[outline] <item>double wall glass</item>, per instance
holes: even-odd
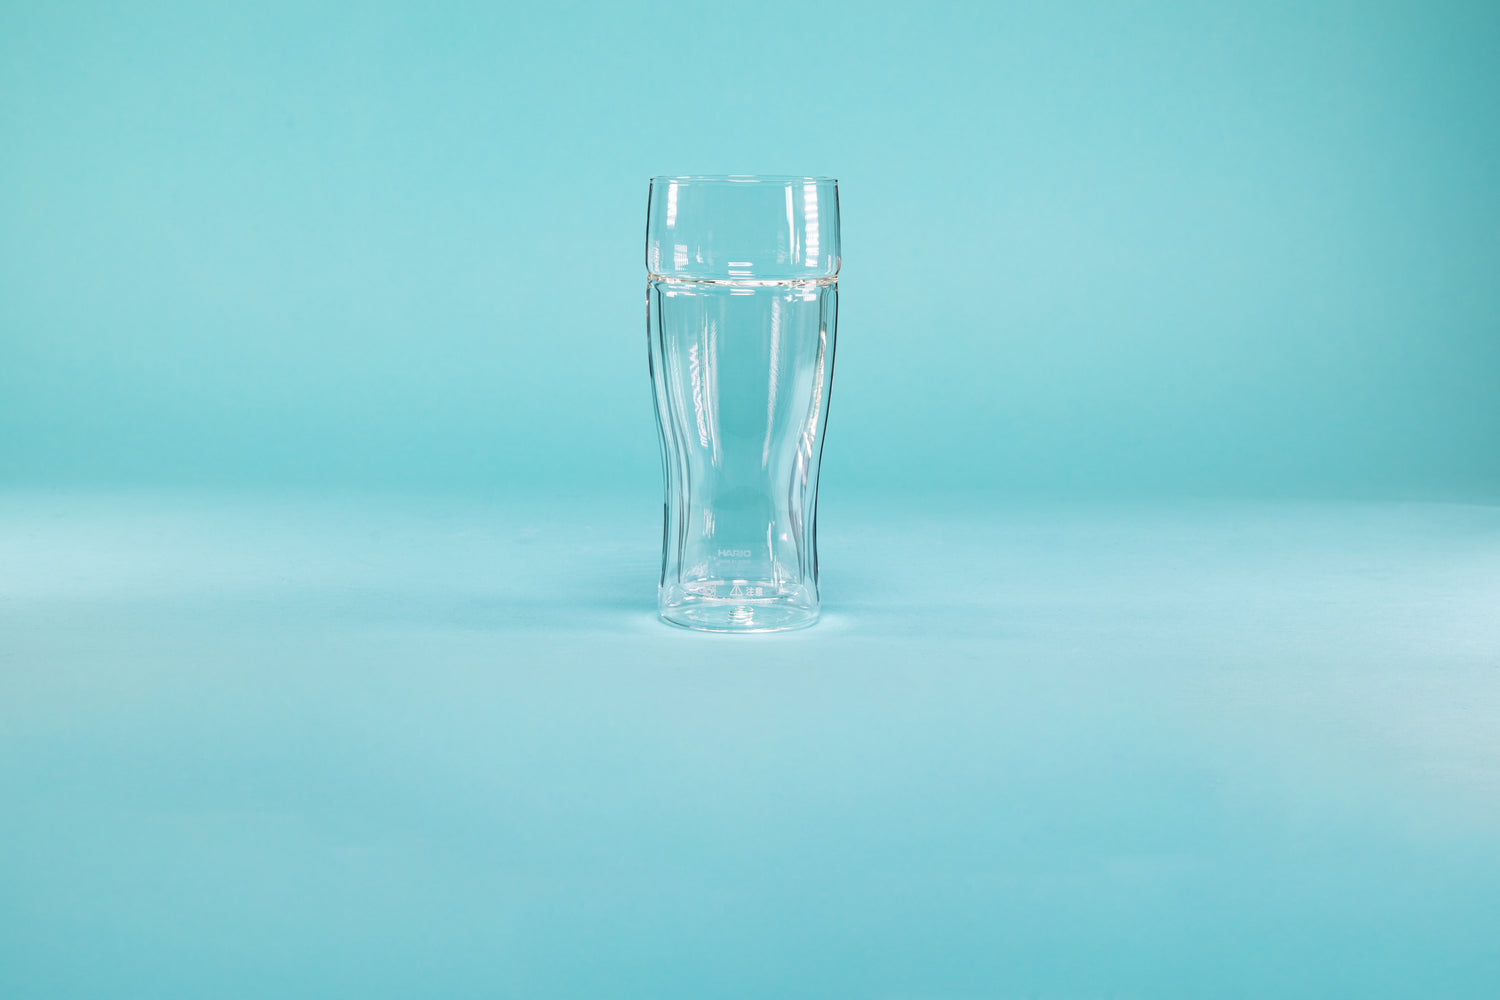
[[[778,631],[811,625],[819,615],[816,523],[818,476],[832,380],[840,259],[837,185],[832,178],[748,175],[653,177],[649,192],[647,244],[649,350],[665,480],[664,533],[658,608],[665,621],[690,628],[734,632]]]

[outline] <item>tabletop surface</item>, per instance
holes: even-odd
[[[821,524],[824,621],[798,634],[717,637],[671,629],[654,618],[660,510],[651,499],[12,491],[0,494],[0,996],[27,997],[1494,997],[1500,970],[1500,507],[1433,503],[1238,503],[1003,507],[972,500],[824,501]]]

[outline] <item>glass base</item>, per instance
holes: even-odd
[[[799,601],[779,600],[744,601],[691,597],[685,601],[660,604],[660,616],[666,623],[689,629],[718,632],[747,633],[785,631],[809,627],[817,622],[819,614],[818,606]]]
[[[754,633],[786,631],[809,627],[817,622],[818,614],[817,610],[785,606],[754,606],[726,604],[722,605],[700,605],[663,609],[659,615],[666,623],[680,627],[704,631],[742,633]]]

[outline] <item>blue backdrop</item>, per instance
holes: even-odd
[[[1500,4],[1491,2],[1021,3],[52,3],[0,0],[0,998],[543,998],[972,1000],[976,998],[1493,998],[1500,978],[1500,36]],[[763,638],[682,633],[654,619],[662,489],[646,354],[643,240],[649,175],[727,171],[840,177],[845,266],[819,525],[824,617],[815,629]]]
[[[642,249],[647,176],[665,172],[821,172],[841,178],[845,254],[838,373],[827,454],[827,489],[972,488],[1009,492],[1495,494],[1499,365],[1500,10],[1490,3],[1018,4],[301,4],[7,4],[0,16],[0,477],[9,482],[331,482],[657,490],[658,464],[645,366]]]

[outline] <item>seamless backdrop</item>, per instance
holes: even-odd
[[[346,998],[365,1000],[1104,1000],[1494,1000],[1500,957],[1500,3],[1165,3],[29,3],[0,0],[0,1000]],[[733,637],[670,629],[655,617],[662,487],[645,346],[644,227],[652,173],[825,173],[840,177],[844,251],[838,351],[817,524],[823,620],[797,633]]]
[[[643,339],[643,227],[647,176],[665,172],[808,172],[840,177],[846,250],[837,377],[825,472],[827,490],[961,489],[1081,494],[1279,494],[1492,497],[1500,487],[1500,279],[1500,8],[1488,3],[785,4],[6,4],[0,8],[0,481],[13,484],[288,483],[655,491],[658,471]]]

